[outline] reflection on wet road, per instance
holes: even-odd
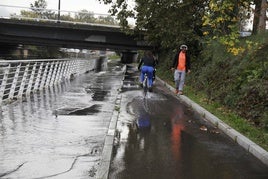
[[[91,72],[80,76],[72,81],[68,81],[54,88],[50,88],[45,90],[39,94],[35,94],[27,99],[2,106],[0,120],[0,178],[21,178],[25,179],[38,178],[94,178],[99,165],[104,141],[109,125],[118,91],[121,87],[123,74],[122,64],[115,62],[110,64],[108,69],[99,73]]]
[[[127,89],[127,84],[131,84],[130,79],[134,80],[134,69],[130,68],[128,74],[133,77],[126,77],[125,88],[122,94],[122,103],[119,117],[117,125],[118,134],[115,142],[112,161],[110,169],[109,178],[114,179],[180,179],[184,178],[189,179],[208,179],[213,178],[222,179],[252,178],[256,179],[263,178],[268,178],[268,167],[264,165],[257,159],[250,154],[204,120],[178,101],[171,92],[156,82],[154,90],[145,101],[143,98],[142,90],[134,87]]]

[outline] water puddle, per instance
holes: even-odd
[[[96,73],[92,72],[82,75],[52,88],[48,88],[21,101],[17,101],[1,107],[0,116],[0,178],[25,178],[29,179],[34,178],[94,178],[100,162],[105,138],[114,108],[114,102],[122,83],[122,67],[115,62],[111,64],[106,71]]]
[[[170,91],[156,82],[153,92],[149,94],[145,99],[143,96],[142,89],[133,90],[133,87],[129,87],[125,86],[122,96],[119,118],[117,124],[117,134],[115,139],[113,155],[109,174],[109,178],[123,179],[124,178],[152,178],[156,179],[177,178],[255,178],[264,178],[268,177],[268,168],[257,159],[243,149],[222,133],[216,129],[209,123],[196,114],[190,109],[179,102]],[[129,82],[130,78],[126,78],[126,84],[136,84]],[[133,75],[138,76],[135,72]]]

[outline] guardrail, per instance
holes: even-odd
[[[0,60],[0,105],[5,102],[9,102],[13,100],[20,99],[34,92],[43,90],[45,88],[53,86],[71,78],[77,75],[85,73],[94,69],[95,67],[96,59],[40,59],[38,60]]]

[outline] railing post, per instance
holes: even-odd
[[[1,85],[0,92],[0,104],[2,104],[3,99],[5,91],[5,89],[7,82],[8,76],[10,69],[11,65],[10,63],[6,69],[5,68],[4,74]]]
[[[68,63],[66,67],[66,71],[65,75],[67,79],[70,79],[70,77],[72,73],[72,65],[73,61],[68,61]]]
[[[24,88],[26,83],[28,73],[29,67],[29,63],[28,63],[25,68],[22,80],[19,91],[18,96],[18,98],[22,98],[23,92],[24,92]]]
[[[54,68],[52,74],[51,81],[50,79],[50,84],[48,85],[53,86],[55,84],[56,80],[56,76],[59,69],[59,62],[57,62],[59,61],[55,62]]]
[[[49,62],[48,62],[45,67],[45,69],[43,73],[42,79],[39,87],[39,90],[42,90],[44,86],[46,81],[48,68]]]
[[[61,81],[62,75],[63,66],[64,62],[58,62],[58,68],[55,78],[54,84],[57,84]]]
[[[80,68],[81,62],[81,60],[76,60],[75,71],[75,73],[80,74],[81,74]]]
[[[84,72],[85,74],[88,70],[88,64],[89,64],[88,60],[84,60],[83,65],[84,68]]]
[[[49,69],[46,81],[45,86],[46,87],[47,87],[51,84],[50,83],[52,76],[52,74],[54,66],[54,62],[52,62],[51,64],[50,62],[50,67],[48,67]]]
[[[91,70],[90,66],[91,68],[92,60],[88,60],[87,63],[87,71],[90,71]]]
[[[67,70],[69,62],[70,61],[64,61],[63,64],[61,75],[62,79],[63,77],[64,79],[65,80],[67,76]]]
[[[40,65],[37,76],[35,81],[34,90],[35,91],[37,91],[39,89],[39,85],[41,77],[43,66],[43,61]]]
[[[26,96],[28,96],[31,92],[33,84],[35,72],[37,64],[36,62],[33,66],[31,74],[28,85],[26,92]]]
[[[8,98],[9,99],[13,99],[15,90],[16,88],[17,83],[20,70],[21,66],[21,63],[17,66],[13,81],[11,87],[10,92]]]
[[[72,71],[73,74],[77,74],[78,73],[79,75],[78,67],[79,63],[77,62],[80,60],[75,60],[74,59],[73,64],[72,68],[73,66]]]
[[[80,60],[79,63],[78,67],[79,65],[79,71],[78,69],[79,73],[80,74],[81,74],[85,72],[86,71],[85,68],[86,70],[86,65],[85,60]]]
[[[82,65],[84,69],[83,72],[85,73],[87,71],[88,65],[87,67],[88,64],[86,60],[84,60],[83,63],[83,65]]]

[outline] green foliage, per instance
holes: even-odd
[[[172,64],[173,59],[175,54],[175,51],[167,50],[169,51],[161,51],[158,57],[159,57],[159,62],[157,66],[157,68],[156,75],[170,84],[174,84],[173,75],[173,71],[171,70]]]
[[[268,104],[268,53],[268,42],[257,40],[260,38],[267,39],[268,35],[267,33],[260,36],[254,36],[249,38],[241,39],[240,46],[242,46],[249,40],[259,45],[255,47],[235,56],[229,53],[228,52],[224,45],[216,41],[213,42],[205,48],[200,59],[194,63],[192,73],[188,79],[191,85],[197,90],[201,90],[205,92],[210,102],[211,101],[216,101],[237,112],[241,116],[247,118],[248,120],[261,127],[268,128],[267,118]]]
[[[46,0],[37,0],[32,4],[31,2],[30,6],[32,11],[34,12],[31,13],[30,11],[29,15],[32,16],[34,17],[32,18],[46,18],[50,19],[55,17],[55,13],[49,10],[46,10],[47,6],[47,4]],[[24,14],[25,16],[27,14],[27,10],[23,12],[26,13],[26,14]],[[21,14],[23,15],[22,13]]]
[[[75,14],[75,19],[79,21],[80,22],[94,22],[95,18],[94,19],[94,15],[92,11],[91,13],[86,10],[81,10],[76,16]]]
[[[110,58],[108,59],[115,60],[120,59],[120,56],[118,54],[114,54],[107,57]]]
[[[208,36],[207,41],[209,44],[213,40],[217,39],[221,43],[227,48],[227,51],[235,55],[241,53],[246,49],[238,46],[239,42],[239,36],[240,36],[239,32],[243,27],[250,11],[250,0],[227,0],[223,1],[211,0],[209,3],[207,8],[203,17],[203,26],[202,30],[204,35]]]
[[[163,48],[169,49],[173,49],[179,47],[183,43],[191,44],[193,48],[193,45],[198,46],[198,41],[200,36],[202,36],[202,33],[200,29],[202,25],[202,17],[206,4],[204,0],[198,0],[194,1],[188,0],[181,1],[173,0],[163,0],[159,1],[151,0],[136,0],[134,6],[132,3],[132,9],[126,0],[124,0],[113,2],[109,0],[103,0],[103,2],[108,3],[112,3],[112,8],[110,11],[113,15],[117,15],[117,17],[124,29],[130,26],[128,23],[127,18],[135,18],[136,22],[135,29],[141,31],[145,32],[145,39],[151,43]]]
[[[232,126],[268,150],[267,136],[264,132],[268,130],[268,98],[268,66],[267,61],[268,53],[268,37],[267,33],[259,36],[255,36],[248,38],[240,38],[239,32],[243,27],[249,16],[252,0],[194,0],[196,1],[186,0],[181,1],[175,0],[135,0],[136,4],[130,9],[126,0],[113,1],[111,0],[98,0],[104,2],[113,4],[110,12],[117,17],[124,29],[128,28],[127,17],[134,17],[136,20],[136,30],[145,32],[145,39],[159,47],[159,63],[157,71],[157,75],[171,84],[173,84],[173,74],[170,70],[170,68],[174,53],[174,49],[178,48],[182,43],[186,43],[189,47],[189,51],[192,57],[192,63],[191,74],[187,75],[186,84],[186,90],[193,88],[193,93],[189,94],[191,97],[196,95],[205,94],[204,100],[196,100],[200,103],[206,106],[211,111],[223,118]],[[223,111],[217,107],[222,105],[236,113],[236,115],[230,115],[229,110]],[[247,119],[247,120],[242,119],[241,116]]]
[[[236,114],[231,110],[229,110],[226,108],[222,107],[222,105],[214,101],[210,101],[209,103],[206,95],[200,91],[195,90],[190,87],[191,86],[186,86],[185,89],[189,98],[196,102],[203,107],[222,120],[233,128],[247,137],[262,147],[266,150],[268,150],[268,130],[264,128],[260,128],[253,125],[251,123],[240,116]],[[268,116],[265,117],[266,121]]]
[[[226,85],[226,92],[227,96],[221,98],[225,101],[227,97],[231,101],[227,107],[223,107],[223,103],[221,103],[217,100],[213,100],[209,99],[206,90],[198,88],[192,88],[202,80],[207,77],[205,75],[201,78],[195,77],[201,74],[199,69],[197,69],[201,67],[196,67],[197,63],[198,62],[205,66],[204,61],[207,63],[211,63],[212,60],[201,59],[203,60],[194,62],[191,74],[187,75],[186,81],[186,85],[184,89],[185,94],[192,100],[196,102],[203,107],[232,127],[236,130],[244,135],[262,147],[266,150],[268,150],[268,128],[267,130],[268,124],[267,101],[266,104],[266,110],[262,110],[259,114],[263,114],[261,121],[263,125],[256,125],[251,121],[241,117],[241,116],[234,106],[230,107],[230,105],[234,105],[238,100],[238,95],[236,94],[239,89],[235,89],[232,87],[237,85],[234,83],[230,83]],[[157,76],[174,86],[173,73],[167,67],[171,60],[170,53],[164,52],[160,56],[160,64],[157,70]],[[229,71],[230,69],[229,75],[238,69],[235,68],[233,70],[230,66]],[[220,77],[219,79],[215,79],[212,83],[216,83],[215,81],[223,81]],[[225,91],[223,90],[217,92],[220,94]],[[222,70],[223,75],[226,71]],[[266,90],[266,96],[267,97],[268,92]],[[265,99],[260,100],[265,102]],[[218,91],[216,89],[213,93]],[[254,112],[254,109],[250,110]],[[267,86],[265,89],[268,90]],[[208,69],[207,67],[203,69]],[[231,95],[232,97],[228,96]]]

